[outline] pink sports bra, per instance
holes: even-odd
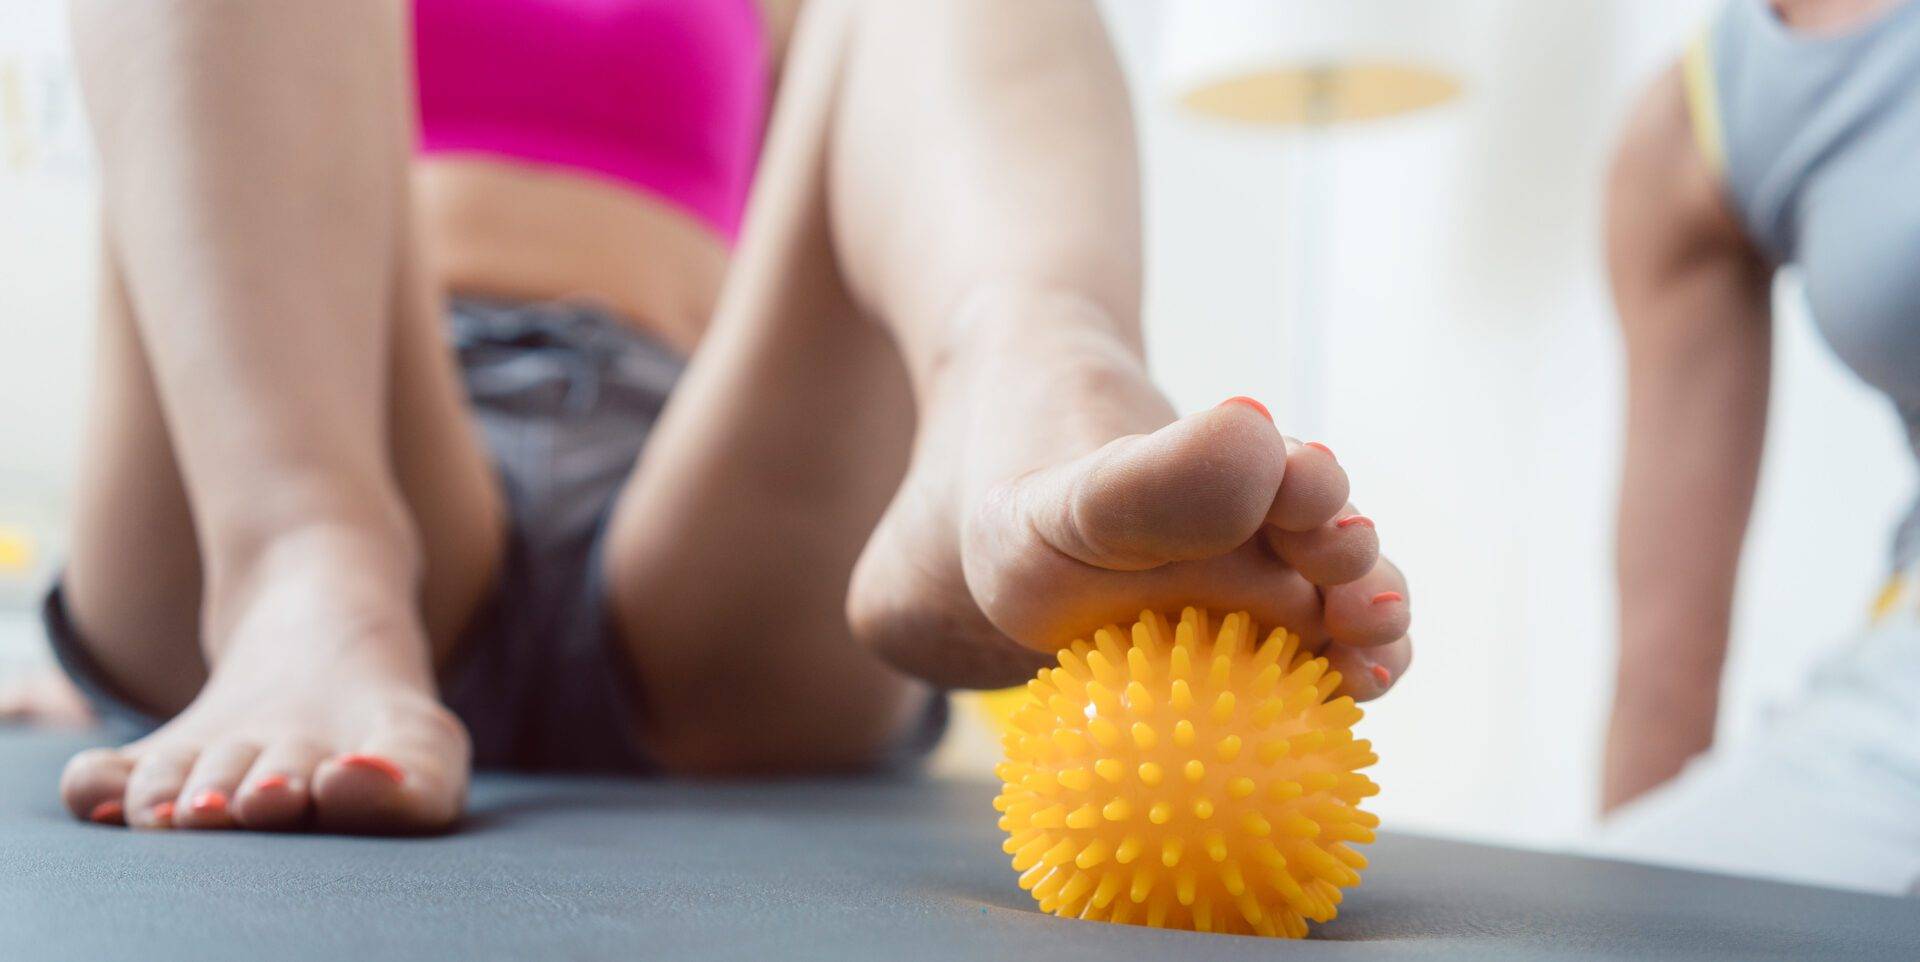
[[[568,168],[612,179],[682,207],[731,242],[735,239],[755,168],[769,92],[767,41],[756,0],[415,0],[415,41],[422,154],[479,153]]]

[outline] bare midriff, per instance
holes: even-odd
[[[597,303],[684,354],[690,354],[704,332],[716,301],[730,255],[726,241],[698,219],[669,204],[609,181],[551,168],[479,158],[443,156],[415,161],[415,199],[423,241],[441,288],[448,293],[516,300],[565,300]]]

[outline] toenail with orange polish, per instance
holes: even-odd
[[[175,802],[167,801],[155,805],[150,812],[157,826],[170,826],[175,810]]]
[[[1376,605],[1402,601],[1404,596],[1401,593],[1393,591],[1386,591],[1374,595],[1371,599],[1371,603]]]
[[[191,802],[191,807],[194,812],[208,814],[224,812],[227,806],[228,800],[224,793],[216,790],[207,790],[194,797]]]
[[[1340,519],[1335,522],[1335,526],[1342,529],[1355,525],[1363,525],[1369,528],[1374,528],[1375,524],[1371,519],[1363,515],[1357,514]]]
[[[1329,447],[1323,443],[1315,441],[1304,442],[1304,446],[1316,449],[1321,451],[1331,458],[1338,459]]]
[[[1271,422],[1272,416],[1268,408],[1256,399],[1245,396],[1236,396],[1228,399],[1218,406],[1223,407],[1230,404],[1239,404],[1251,407]]]
[[[115,800],[108,800],[100,803],[92,808],[89,814],[89,820],[96,823],[105,824],[118,824],[123,821],[124,809],[122,802]]]
[[[1393,677],[1391,671],[1384,666],[1376,664],[1371,667],[1370,672],[1379,685],[1385,686],[1391,683]]]
[[[351,754],[341,756],[337,759],[338,763],[344,766],[362,768],[378,772],[385,775],[397,783],[404,781],[404,774],[400,768],[392,762],[380,756],[364,754]]]
[[[289,784],[289,778],[282,774],[275,774],[262,778],[253,785],[255,791],[266,791],[286,788]]]

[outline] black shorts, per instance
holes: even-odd
[[[633,665],[610,627],[601,559],[610,511],[685,364],[675,352],[597,307],[571,302],[517,303],[458,298],[449,303],[448,322],[474,415],[488,445],[507,496],[509,528],[506,555],[498,581],[441,678],[441,696],[471,733],[476,766],[537,771],[645,773],[655,768],[634,737],[640,714]],[[165,720],[118,689],[89,655],[72,623],[57,580],[42,606],[44,621],[57,658],[103,719],[138,735]],[[947,700],[937,696],[888,762],[910,765],[934,745],[946,726]]]

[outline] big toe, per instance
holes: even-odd
[[[1144,570],[1171,562],[1215,557],[1234,550],[1256,534],[1272,509],[1287,468],[1287,445],[1258,404],[1231,402],[1181,419],[1150,434],[1123,437],[1086,456],[1032,476],[1023,483],[1023,497],[1034,527],[1053,547],[1082,562],[1110,570]]]
[[[396,712],[393,719],[356,750],[327,759],[314,772],[311,803],[318,823],[322,829],[360,833],[409,833],[441,831],[451,827],[462,811],[469,775],[469,747],[466,732],[449,712],[436,706]]]

